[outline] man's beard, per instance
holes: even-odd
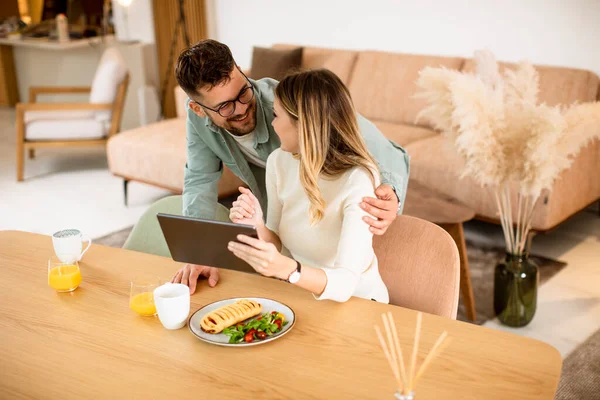
[[[250,133],[255,130],[256,126],[256,102],[247,109],[246,113],[248,115],[245,121],[241,124],[240,124],[234,120],[238,119],[244,115],[236,115],[235,117],[231,117],[222,125],[217,125],[225,129],[232,134],[238,136],[242,136]]]

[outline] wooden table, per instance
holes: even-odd
[[[355,298],[344,304],[314,300],[309,293],[286,283],[257,276],[223,270],[220,284],[209,289],[205,281],[199,283],[199,292],[192,296],[192,312],[207,302],[238,296],[265,296],[284,302],[296,310],[297,322],[292,331],[281,339],[264,345],[246,348],[219,347],[199,341],[186,328],[175,331],[164,330],[157,318],[138,317],[128,308],[130,276],[144,274],[169,279],[179,266],[170,259],[92,244],[81,265],[84,282],[71,294],[58,294],[47,286],[47,260],[52,254],[51,237],[12,231],[0,231],[0,398],[71,399],[135,398],[144,399],[192,399],[205,398],[232,399],[392,399],[395,388],[391,372],[380,348],[373,328],[383,312],[392,311],[398,324],[399,339],[406,349],[412,344],[416,311]],[[416,391],[419,399],[553,399],[561,368],[561,357],[556,349],[539,341],[431,315],[424,315],[419,356],[421,360],[443,330],[447,330],[453,341],[425,374]]]
[[[427,220],[438,225],[447,231],[454,240],[458,248],[459,253],[461,270],[460,277],[460,287],[462,296],[465,306],[468,320],[476,321],[476,315],[475,302],[471,282],[469,266],[463,228],[463,222],[469,221],[475,217],[475,212],[471,209],[454,198],[447,196],[425,186],[416,181],[411,180],[409,184],[403,214]]]

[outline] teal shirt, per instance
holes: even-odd
[[[209,219],[214,219],[218,195],[217,189],[224,165],[249,186],[260,202],[263,210],[267,210],[267,201],[265,185],[265,169],[248,162],[239,148],[237,142],[223,129],[217,126],[207,117],[203,118],[198,116],[188,106],[186,127],[187,151],[187,161],[184,174],[183,207],[183,215]],[[392,185],[401,202],[400,214],[404,204],[409,174],[409,156],[402,147],[389,140],[379,131],[375,125],[358,114],[358,124],[370,152],[376,160],[381,174],[381,183]],[[250,80],[255,89],[257,111],[254,146],[260,158],[266,161],[269,155],[280,146],[280,141],[272,126],[274,93],[278,81],[268,78],[256,81]]]

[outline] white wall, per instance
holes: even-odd
[[[117,0],[112,0],[113,14],[113,22],[115,26],[116,35],[118,40],[136,40],[144,43],[155,44],[154,22],[152,0],[132,0],[130,7],[122,7]]]
[[[303,0],[299,1],[279,0],[207,0],[208,6],[209,33],[212,37],[229,45],[238,63],[245,68],[251,65],[252,46],[269,46],[275,43],[292,43],[325,47],[356,49],[371,49],[398,52],[471,57],[474,50],[488,47],[501,61],[516,61],[528,58],[532,63],[583,68],[600,74],[600,0],[408,0]]]

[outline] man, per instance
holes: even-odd
[[[217,187],[224,165],[245,182],[261,203],[262,209],[266,210],[267,199],[264,182],[266,161],[270,153],[279,147],[280,142],[272,126],[274,91],[277,81],[268,78],[255,81],[247,78],[236,65],[230,50],[226,45],[213,40],[204,40],[182,52],[178,59],[175,72],[178,83],[189,97],[187,124],[187,163],[185,169],[183,200],[183,214],[188,216],[214,219],[219,207],[217,196]],[[365,198],[360,206],[374,218],[363,218],[375,235],[382,235],[400,212],[408,181],[409,158],[404,149],[385,138],[373,124],[361,116],[358,117],[359,126],[370,151],[379,164],[382,184],[375,191],[377,198]],[[219,275],[217,268],[187,264],[175,276],[172,282],[180,282],[188,285],[193,294],[199,275],[208,278],[211,287],[218,283]]]

